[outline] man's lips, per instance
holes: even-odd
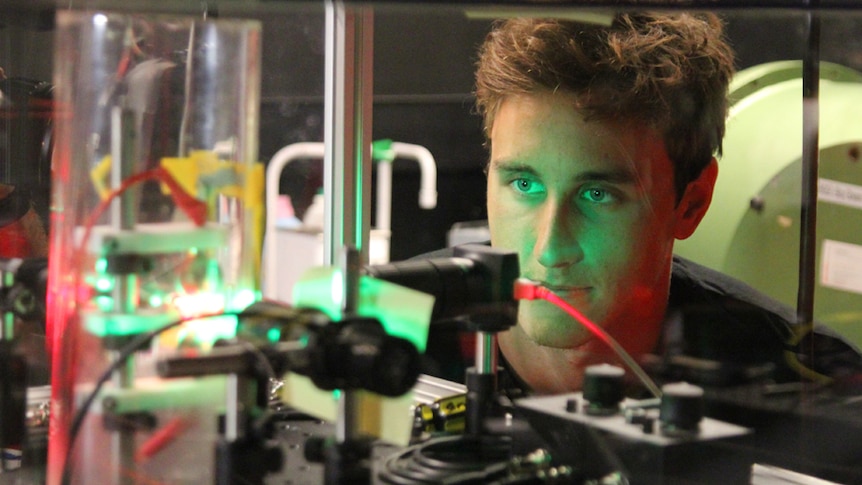
[[[543,282],[539,282],[539,284],[561,297],[570,295],[583,294],[589,292],[592,288],[591,286],[583,285],[555,284]]]
[[[542,287],[546,288],[559,297],[572,303],[579,301],[583,302],[583,299],[588,297],[593,288],[593,287],[585,285],[557,284],[538,282]]]

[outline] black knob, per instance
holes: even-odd
[[[661,432],[667,435],[682,435],[696,433],[703,416],[703,389],[698,386],[682,382],[669,384],[662,387],[663,394],[661,400],[659,417],[661,424]]]
[[[595,414],[604,415],[617,413],[619,406],[624,397],[623,377],[625,373],[622,368],[608,364],[601,364],[587,367],[585,374],[583,397],[588,402],[586,410],[587,414]]]

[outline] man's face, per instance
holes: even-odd
[[[585,120],[573,107],[576,98],[568,94],[551,92],[507,97],[500,107],[491,130],[491,155],[488,179],[488,215],[493,246],[519,252],[522,276],[542,283],[616,337],[637,332],[624,330],[649,325],[653,328],[662,320],[666,305],[674,235],[679,231],[680,210],[676,206],[672,166],[659,135],[639,125]],[[519,325],[528,338],[543,346],[574,348],[585,343],[589,335],[576,321],[546,301],[525,301],[520,304]]]

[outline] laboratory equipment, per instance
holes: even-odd
[[[146,479],[177,483],[205,483],[212,480],[217,417],[224,404],[225,378],[164,381],[155,376],[154,359],[177,352],[207,352],[217,339],[231,337],[236,327],[235,314],[257,299],[263,216],[263,167],[257,163],[257,113],[259,102],[260,24],[251,20],[201,20],[190,17],[79,11],[58,11],[55,51],[56,121],[48,312],[48,331],[53,356],[51,438],[49,449],[48,483],[130,483]]]
[[[785,304],[796,307],[799,270],[802,166],[800,157],[803,115],[802,90],[802,62],[782,61],[751,67],[738,73],[730,86],[731,105],[717,183],[711,207],[692,238],[676,243],[675,253],[735,277]],[[862,73],[833,63],[821,63],[819,108],[820,116],[819,136],[820,144],[817,240],[817,264],[815,320],[831,327],[856,344],[862,343],[862,289],[859,264],[862,259],[862,214],[858,198],[862,192],[862,172],[858,171],[862,132],[855,121],[858,115],[856,108],[862,100]]]

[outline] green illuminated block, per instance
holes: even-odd
[[[155,378],[137,378],[133,388],[107,388],[102,393],[102,399],[96,399],[97,405],[110,401],[112,405],[111,412],[119,414],[141,412],[192,410],[195,414],[224,412],[225,376],[219,375],[188,378],[159,379]]]
[[[196,344],[205,347],[212,347],[217,340],[222,339],[228,339],[236,336],[238,322],[236,315],[223,315],[225,316],[211,317],[191,320],[184,324],[183,328],[178,337],[179,342],[189,338]]]
[[[171,223],[145,223],[137,224],[133,230],[123,230],[119,231],[107,226],[94,226],[89,243],[90,254],[111,255],[124,254],[153,254],[180,253],[186,251],[190,248],[203,249],[218,249],[230,244],[228,227],[219,224],[209,223],[203,226],[198,226],[190,222],[173,222]]]
[[[415,345],[420,352],[424,352],[426,346],[434,300],[433,296],[385,281],[363,276],[360,280],[359,299],[357,315],[379,319],[388,334],[406,339]],[[334,320],[341,319],[342,291],[343,284],[340,270],[330,267],[315,267],[305,272],[294,287],[293,300],[296,307],[309,307],[318,309]]]
[[[84,320],[87,331],[96,336],[102,338],[110,336],[133,336],[157,330],[179,319],[178,315],[161,312],[153,314],[142,312],[136,314],[102,313],[93,312],[84,314]]]

